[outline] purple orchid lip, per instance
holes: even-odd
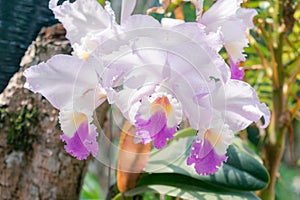
[[[162,110],[160,110],[156,112],[147,120],[143,120],[140,115],[136,115],[136,135],[141,138],[143,144],[145,144],[153,140],[153,144],[155,148],[160,149],[164,148],[167,144],[168,140],[172,140],[176,131],[176,127],[178,126],[170,127],[172,128],[167,127],[167,120],[165,112]]]
[[[231,79],[240,80],[242,80],[243,79],[245,75],[245,71],[244,69],[240,69],[239,66],[240,62],[233,62],[233,61],[229,56],[230,65],[231,75]]]
[[[87,122],[82,122],[74,134],[75,135],[71,138],[66,135],[65,134],[61,135],[61,140],[65,142],[66,142],[65,149],[68,153],[75,157],[79,160],[87,159],[91,152],[93,156],[96,157],[98,152],[98,144],[96,140],[96,138],[98,134],[96,131],[95,126],[94,128],[91,124],[90,128],[92,129],[90,134],[89,131],[89,126]]]
[[[226,162],[227,160],[227,156],[223,155],[218,155],[211,144],[207,139],[203,139],[205,140],[202,142],[197,141],[193,143],[191,153],[187,160],[187,164],[190,165],[195,164],[194,167],[197,173],[201,175],[207,175],[212,174],[218,171],[218,167],[222,166],[222,162]]]

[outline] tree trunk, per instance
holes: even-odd
[[[70,43],[65,39],[65,29],[60,25],[55,25],[49,28],[45,29],[40,32],[35,42],[31,44],[22,60],[20,70],[14,76],[5,90],[0,96],[0,165],[0,191],[1,199],[29,199],[33,200],[38,199],[78,199],[81,187],[86,170],[88,161],[79,161],[73,158],[66,153],[60,140],[61,131],[58,122],[58,111],[50,105],[48,101],[38,94],[34,94],[23,87],[25,80],[22,74],[25,69],[40,62],[45,61],[55,54],[69,54],[71,51]]]

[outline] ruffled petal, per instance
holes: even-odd
[[[98,151],[98,144],[95,138],[99,135],[96,131],[96,127],[92,125],[90,125],[86,122],[82,122],[76,131],[73,137],[68,137],[68,136],[64,134],[61,136],[61,140],[65,142],[66,142],[65,149],[68,153],[80,160],[86,159],[90,154],[91,152],[94,157],[98,156],[97,155]]]
[[[253,27],[253,17],[258,13],[253,9],[240,9],[241,0],[234,0],[230,1],[224,0],[218,0],[210,9],[203,14],[199,20],[199,23],[204,24],[206,27],[207,32],[216,32],[221,26],[221,31],[224,37],[224,44],[226,49],[228,53],[235,63],[239,61],[245,61],[245,56],[243,53],[243,49],[248,45],[248,41],[246,37],[246,30]]]
[[[192,146],[191,153],[187,160],[187,164],[190,165],[194,164],[194,167],[197,173],[201,175],[208,175],[217,172],[222,163],[227,161],[227,156],[225,155],[228,147],[232,142],[233,137],[233,133],[225,126],[222,128],[224,129],[219,131],[214,129],[211,129],[206,132],[204,136],[204,139],[195,141]]]
[[[221,166],[222,162],[225,161],[226,163],[227,157],[224,155],[218,155],[214,150],[211,144],[206,140],[203,141],[205,142],[197,142],[193,143],[190,157],[188,157],[187,162],[188,166],[189,165],[195,164],[194,169],[195,167],[196,172],[201,175],[207,175],[212,174],[218,171],[218,167]],[[201,158],[200,156],[201,152],[206,152],[206,156]]]
[[[165,114],[162,110],[161,112],[157,112],[151,116],[150,117],[149,119],[143,119],[143,116],[142,116],[138,114],[135,119],[136,121],[135,125],[136,127],[136,135],[141,138],[143,144],[144,142],[144,144],[148,143],[155,138],[157,133],[158,133],[163,129],[166,124],[166,119]]]
[[[59,116],[59,120],[61,127],[61,128],[65,135],[71,138],[73,137],[76,132],[76,131],[83,122],[88,122],[88,118],[86,114],[72,110],[72,108],[65,108],[61,110]]]
[[[160,149],[161,149],[166,146],[168,141],[173,139],[174,135],[176,132],[177,125],[173,127],[169,128],[167,126],[167,121],[165,113],[162,111],[156,111],[149,119],[145,120],[139,115],[136,116],[136,137],[138,137],[144,144],[149,142],[153,140],[153,144],[155,148]]]
[[[182,118],[181,105],[173,98],[169,95],[165,94],[163,95],[159,93],[154,93],[150,98],[151,100],[145,97],[142,100],[136,112],[135,120],[136,132],[136,141],[140,140],[144,143],[147,143],[153,140],[153,144],[155,148],[160,149],[167,145],[168,140],[172,140],[177,129],[177,125],[181,122]]]
[[[89,33],[98,33],[106,29],[111,27],[111,23],[110,16],[101,6],[96,0],[78,0],[73,3],[66,1],[61,5],[57,5],[58,0],[50,0],[49,5],[50,8],[53,12],[55,16],[63,25],[67,29],[67,34],[66,36],[70,41],[72,45],[76,43],[81,43],[81,38],[83,38]]]

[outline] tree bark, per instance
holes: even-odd
[[[48,101],[38,94],[34,94],[23,87],[25,79],[22,75],[25,69],[40,62],[45,61],[56,54],[69,54],[71,51],[70,43],[65,39],[65,29],[60,25],[55,25],[46,29],[42,29],[37,38],[28,49],[21,63],[21,68],[14,76],[5,90],[0,96],[0,104],[1,108],[0,123],[0,199],[78,199],[81,187],[86,170],[88,161],[79,161],[73,158],[66,153],[60,140],[61,131],[58,122],[58,111],[50,105]]]

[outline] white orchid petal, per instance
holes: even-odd
[[[270,111],[264,103],[260,103],[257,95],[255,91],[248,83],[241,81],[236,80],[232,80],[225,86],[226,104],[226,111],[225,118],[226,122],[233,131],[239,131],[244,129],[254,122],[258,122],[262,116],[265,122],[264,123],[263,128],[267,127],[270,121]]]
[[[86,115],[83,113],[77,112],[72,109],[72,107],[68,106],[67,106],[61,110],[59,116],[59,120],[63,133],[69,137],[72,138],[79,127],[83,122],[84,122],[88,123],[88,119]]]
[[[122,4],[121,17],[121,24],[131,15],[134,9],[136,4],[136,0],[122,0]]]
[[[227,51],[229,55],[234,62],[243,61],[245,60],[245,56],[243,53],[243,49],[248,45],[248,41],[246,35],[247,28],[253,28],[253,17],[258,13],[253,9],[244,9],[240,8],[241,0],[234,0],[230,1],[224,0],[219,0],[213,4],[211,8],[208,10],[200,17],[199,22],[200,23],[206,26],[206,32],[216,32],[220,27],[224,37],[224,44]]]
[[[161,27],[161,24],[156,20],[153,17],[145,15],[133,15],[129,17],[122,23],[122,26],[125,31],[141,30],[143,28],[152,28]],[[144,32],[147,32],[147,30],[144,30]]]
[[[74,102],[78,98],[84,95],[87,91],[92,90],[99,87],[98,81],[98,77],[95,71],[94,67],[91,62],[85,62],[75,57],[67,55],[56,55],[46,62],[41,63],[35,66],[30,67],[29,69],[25,70],[24,75],[26,78],[26,82],[24,86],[34,92],[40,93],[47,98],[48,101],[55,107],[60,109],[70,102]],[[98,66],[95,62],[94,65]]]
[[[56,0],[50,0],[49,6],[52,10],[55,16],[63,25],[66,29],[67,33],[66,37],[70,40],[71,44],[81,43],[81,38],[84,38],[88,33],[95,32],[100,32],[106,29],[111,27],[111,22],[109,14],[106,12],[96,0],[78,0],[73,3],[66,1],[61,5],[57,5],[58,1]]]
[[[223,127],[215,128],[214,127],[208,130],[206,135],[205,136],[207,140],[211,143],[215,151],[218,155],[225,155],[228,147],[232,142],[232,140],[234,136],[233,131],[229,129],[228,125],[225,124],[221,126]]]
[[[161,22],[162,26],[162,27],[169,28],[179,25],[185,22],[182,20],[175,19],[171,18],[162,18]]]
[[[243,20],[244,24],[249,28],[253,28],[254,26],[253,20],[254,16],[256,16],[258,14],[256,10],[254,9],[239,8],[236,13],[238,18]]]
[[[83,61],[77,58],[71,56],[65,55],[56,55],[46,62],[41,63],[35,66],[30,67],[29,69],[25,70],[24,75],[26,78],[26,82],[24,86],[32,91],[40,93],[47,98],[54,107],[59,108],[63,107],[66,103],[72,99],[74,90],[74,84],[77,78],[82,78],[78,74],[83,64]],[[85,79],[80,80],[85,83]]]
[[[201,15],[201,14],[203,11],[203,1],[205,0],[191,0],[191,1],[195,6],[197,12],[197,16]]]

